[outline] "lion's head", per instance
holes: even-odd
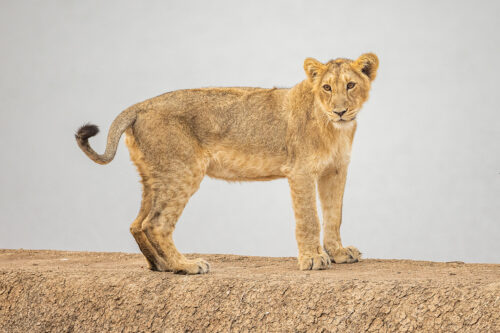
[[[363,104],[368,98],[371,83],[375,78],[379,62],[377,56],[372,53],[362,54],[356,61],[345,59],[338,59],[332,60],[324,64],[312,58],[307,58],[304,62],[304,69],[313,87],[313,92],[315,96],[315,102],[319,109],[326,114],[331,121],[340,126],[348,123],[355,119]]]

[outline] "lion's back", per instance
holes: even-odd
[[[270,145],[277,144],[275,138],[285,138],[287,116],[283,106],[286,89],[271,89],[244,87],[231,87],[229,88],[205,88],[173,91],[156,97],[141,103],[140,108],[144,109],[143,115],[139,115],[138,122],[145,118],[172,123],[180,122],[189,128],[198,139],[204,144],[216,143],[220,145],[231,145],[237,147],[245,145],[249,149],[261,150]]]

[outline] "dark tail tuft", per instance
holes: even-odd
[[[98,134],[99,130],[98,126],[91,124],[85,124],[79,128],[75,135],[76,140],[84,141],[88,140],[88,138],[92,137]]]

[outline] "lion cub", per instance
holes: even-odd
[[[287,177],[290,186],[296,222],[296,236],[298,247],[298,263],[301,270],[327,269],[331,263],[351,263],[359,260],[361,254],[355,247],[344,247],[341,242],[340,232],[342,201],[352,142],[356,128],[356,116],[368,97],[371,83],[375,78],[379,61],[375,54],[362,54],[357,60],[338,59],[323,63],[311,58],[305,59],[304,68],[307,78],[290,89],[235,88],[205,88],[170,92],[134,105],[121,113],[110,126],[105,154],[99,155],[89,146],[88,139],[98,133],[97,126],[88,124],[80,128],[75,136],[78,144],[87,156],[97,163],[106,165],[114,158],[121,135],[125,132],[130,155],[142,178],[143,190],[142,203],[138,216],[129,228],[152,270],[191,274],[207,273],[210,265],[203,259],[188,260],[176,249],[172,237],[176,223],[190,197],[194,194],[205,175],[230,181],[259,181]],[[318,190],[323,213],[324,243],[320,244],[320,224],[316,207],[316,187]]]

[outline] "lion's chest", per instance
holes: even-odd
[[[345,166],[349,164],[350,160],[350,147],[333,146],[328,150],[322,151],[312,156],[308,160],[308,167],[311,171],[311,173],[318,175],[322,174],[325,170],[330,169],[337,169]]]
[[[336,132],[337,135],[329,140],[323,140],[304,156],[304,164],[306,164],[306,169],[311,170],[311,172],[317,175],[321,174],[327,169],[336,169],[344,167],[348,165],[350,161],[352,141],[352,137],[348,133]]]

